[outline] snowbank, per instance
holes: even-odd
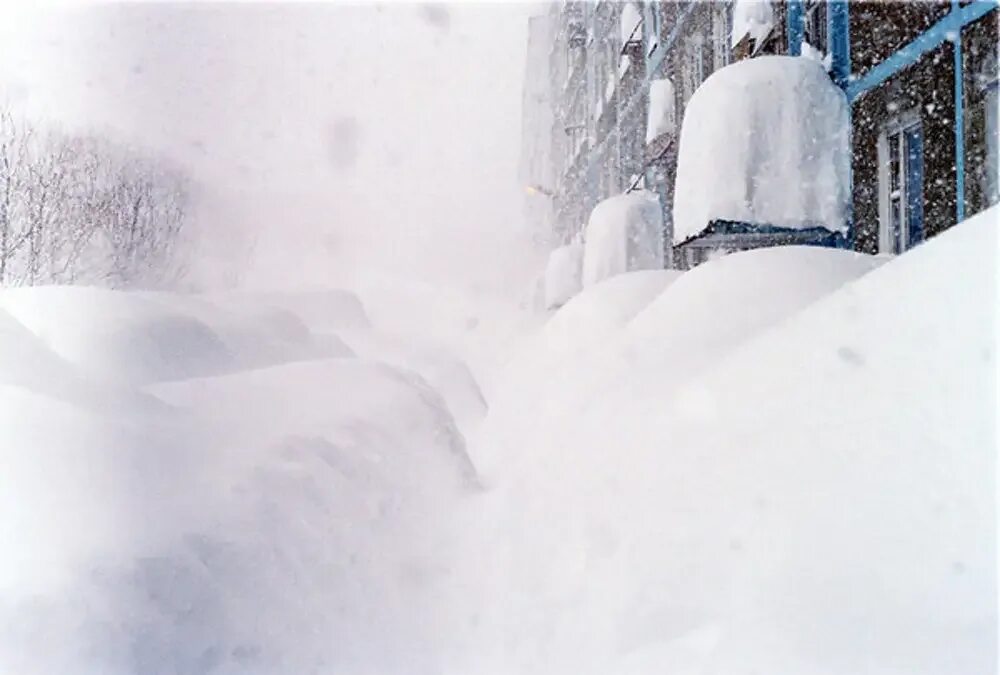
[[[358,297],[352,292],[340,289],[324,289],[320,290],[302,290],[239,292],[221,294],[209,296],[227,307],[238,306],[260,309],[269,307],[289,312],[296,316],[313,330],[319,332],[335,332],[342,329],[358,329],[370,327],[370,322],[364,307]]]
[[[550,254],[546,268],[544,285],[545,291],[545,307],[550,310],[563,305],[581,289],[581,269],[583,253],[583,246],[575,241],[569,244],[554,249]]]
[[[673,84],[670,79],[657,79],[650,82],[648,121],[647,120],[646,143],[648,144],[661,135],[674,132],[676,122],[675,117],[675,93]]]
[[[586,227],[582,269],[582,282],[585,287],[615,275],[630,271],[646,269],[663,269],[663,251],[662,216],[657,195],[647,191],[635,191],[630,193],[610,197],[597,204],[591,213]]]
[[[0,306],[38,337],[52,351],[81,370],[104,379],[133,385],[209,375],[283,362],[289,360],[351,355],[349,349],[334,334],[315,339],[308,328],[295,314],[263,305],[248,306],[238,301],[228,305],[199,296],[114,291],[100,288],[51,286],[0,290]]]
[[[110,416],[0,384],[0,548],[0,671],[29,675],[72,672],[117,675],[184,673],[272,674],[315,672],[440,673],[441,635],[456,634],[466,618],[451,615],[462,589],[453,587],[447,562],[455,545],[450,513],[460,511],[476,480],[461,439],[439,395],[412,373],[353,358],[290,364],[217,377],[154,385],[151,389],[175,408],[170,418],[137,412]]]
[[[466,437],[476,429],[486,414],[487,405],[481,389],[467,364],[455,354],[444,348],[409,336],[404,337],[387,335],[372,331],[344,331],[341,335],[350,348],[361,358],[386,364],[405,372],[411,372],[421,378],[441,396],[462,435]]]
[[[733,18],[731,38],[731,46],[735,47],[743,37],[749,35],[757,45],[772,31],[774,24],[774,12],[769,0],[735,0],[733,8]]]
[[[792,314],[738,344],[703,346],[714,353],[701,377],[676,387],[673,373],[612,342],[590,361],[618,358],[617,374],[581,400],[569,396],[581,380],[565,381],[563,407],[548,406],[549,418],[490,420],[520,430],[495,468],[491,512],[502,549],[493,552],[500,596],[483,598],[501,607],[482,622],[500,636],[499,671],[602,673],[612,672],[819,673],[900,672],[921,674],[988,673],[995,667],[997,638],[995,477],[997,209],[993,210],[834,290]],[[691,318],[702,323],[725,319],[730,304],[723,292],[703,299],[722,303],[714,318],[709,308]],[[654,315],[697,269],[674,282],[644,311]],[[754,256],[738,254],[704,265],[741,264]],[[658,334],[670,351],[673,332]],[[799,301],[777,301],[791,311]],[[754,266],[765,275],[770,260]],[[703,347],[692,339],[688,355]],[[795,283],[780,288],[794,297]],[[494,405],[489,416],[506,414]]]
[[[821,226],[833,232],[845,232],[849,192],[849,110],[844,93],[832,83],[821,65],[805,57],[763,56],[734,63],[713,73],[696,91],[688,105],[680,138],[674,207],[674,242],[680,242],[700,233],[713,220],[720,219],[797,229]]]
[[[664,290],[681,276],[681,272],[673,270],[644,270],[621,274],[588,287],[558,310],[544,326],[541,337],[545,350],[555,354],[561,354],[568,358],[575,358],[586,345],[600,345],[606,340],[615,336],[620,329]]]
[[[793,315],[817,300],[878,267],[883,260],[872,256],[843,250],[802,246],[785,246],[738,252],[712,260],[687,272],[629,322],[622,336],[622,346],[634,363],[670,372],[670,383],[676,385],[723,358],[732,348]]]

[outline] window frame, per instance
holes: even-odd
[[[829,51],[829,42],[828,17],[829,9],[827,0],[805,0],[803,11],[803,39],[810,45],[825,56]]]
[[[922,120],[918,111],[914,109],[895,116],[880,128],[877,146],[878,164],[879,224],[878,250],[880,254],[898,254],[904,252],[923,239],[924,184],[926,180],[925,161],[925,139]],[[910,163],[913,150],[908,139],[915,129],[920,134],[920,185],[915,187],[910,184]],[[910,220],[911,206],[918,198],[921,210],[921,230],[915,242]],[[898,228],[894,226],[892,215],[896,213],[898,221]],[[919,190],[919,195],[914,197],[913,190]],[[894,151],[894,156],[890,156],[890,150]]]
[[[685,107],[697,89],[706,78],[704,58],[706,42],[705,37],[700,32],[689,36],[684,45],[681,67],[682,71],[682,88],[683,102]]]

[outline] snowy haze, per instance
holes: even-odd
[[[207,286],[237,279],[245,288],[209,288],[200,293],[54,285],[0,288],[0,675],[748,675],[984,675],[997,672],[996,466],[998,217],[996,206],[896,257],[791,245],[717,255],[690,270],[636,269],[629,248],[648,242],[619,201],[589,220],[588,239],[554,251],[546,270],[520,220],[521,192],[515,181],[527,7],[506,4],[128,5],[8,11],[0,19],[0,78],[6,98],[24,114],[135,143],[184,164],[197,180],[201,247],[193,273]],[[544,310],[525,301],[529,275],[544,275]],[[708,161],[694,165],[711,181],[725,183]],[[727,195],[726,185],[705,185],[704,200]],[[747,168],[761,165],[742,137]]]
[[[196,271],[205,282],[218,281],[219,267],[242,263],[248,243],[257,241],[251,270],[240,269],[247,285],[322,285],[364,267],[444,283],[499,287],[524,259],[520,228],[520,187],[515,182],[528,5],[512,4],[238,4],[177,3],[104,5],[64,4],[39,10],[11,7],[0,10],[4,55],[0,69],[0,95],[36,118],[55,119],[64,127],[96,130],[152,148],[186,164],[201,183],[200,229],[209,238]]]

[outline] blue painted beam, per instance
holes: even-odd
[[[929,28],[908,44],[871,69],[863,76],[849,83],[846,90],[849,100],[853,102],[859,95],[879,85],[900,72],[916,63],[923,55],[939,46],[950,37],[960,33],[963,27],[981,18],[998,7],[996,0],[977,0],[965,6],[957,6],[947,15]]]
[[[954,42],[954,104],[955,116],[954,121],[956,183],[956,222],[961,222],[965,217],[965,155],[964,132],[964,80],[961,32]],[[952,0],[952,13],[960,9],[958,0]]]
[[[800,56],[802,47],[804,28],[804,13],[802,0],[788,0],[786,7],[786,21],[787,51],[790,56]]]
[[[846,89],[849,83],[851,66],[849,24],[849,9],[847,0],[829,0],[827,15],[827,23],[831,61],[830,73],[833,80],[841,89]]]

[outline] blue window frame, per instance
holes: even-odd
[[[924,240],[924,145],[921,122],[914,114],[894,121],[884,129],[879,142],[880,166],[880,253],[899,254]]]
[[[906,195],[906,215],[907,219],[906,238],[907,248],[914,246],[923,240],[924,221],[923,204],[923,181],[924,173],[922,128],[918,125],[903,131],[903,140],[905,149]]]
[[[987,203],[991,205],[1000,201],[1000,180],[998,180],[998,135],[1000,131],[998,127],[998,91],[997,82],[995,79],[988,87],[984,98],[987,146],[984,189]]]

